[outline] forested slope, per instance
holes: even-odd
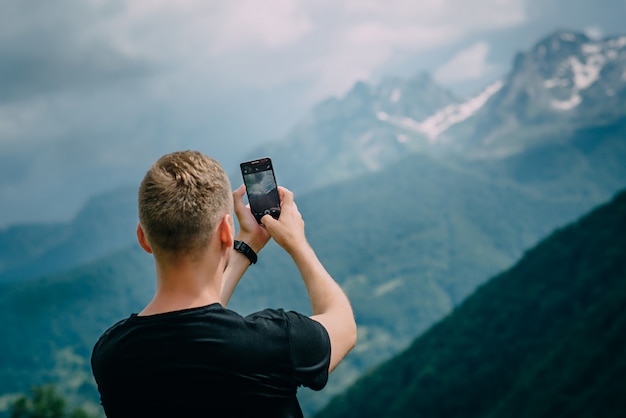
[[[579,221],[557,231],[527,253],[515,266],[486,283],[448,316],[415,341],[407,350],[361,378],[347,391],[334,399],[317,417],[550,417],[622,416],[626,408],[626,322],[626,280],[626,192],[622,192],[610,203],[597,209]]]

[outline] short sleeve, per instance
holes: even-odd
[[[286,312],[288,333],[291,355],[294,367],[295,377],[298,384],[308,387],[314,390],[320,390],[327,384],[331,350],[329,335],[322,324],[304,315],[294,312]]]

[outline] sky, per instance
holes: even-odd
[[[229,173],[262,142],[281,139],[316,103],[330,96],[342,96],[359,80],[374,83],[387,76],[408,77],[425,70],[460,97],[468,97],[508,72],[515,52],[528,49],[542,37],[558,29],[580,30],[596,37],[625,33],[626,0],[386,0],[226,0],[132,0],[1,0],[0,5],[0,228],[19,223],[70,220],[88,197],[124,185],[135,185],[158,156],[177,149],[198,149],[222,161]]]

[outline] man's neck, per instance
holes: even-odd
[[[215,297],[211,292],[206,292],[201,294],[187,295],[182,294],[162,293],[157,292],[152,300],[139,314],[139,316],[144,316],[153,315],[161,313],[171,312],[210,305],[216,303],[220,303],[219,297]]]
[[[157,287],[155,295],[151,302],[138,314],[144,316],[204,306],[220,302],[221,284],[223,273],[218,265],[196,263],[192,264],[181,264],[174,266],[164,266],[157,264]]]

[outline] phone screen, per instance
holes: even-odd
[[[260,223],[263,216],[269,214],[277,220],[280,214],[280,197],[278,191],[272,164],[270,157],[246,162],[240,164],[242,174],[251,210],[257,221]]]

